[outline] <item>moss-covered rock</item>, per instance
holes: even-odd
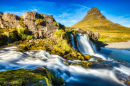
[[[92,62],[88,62],[80,61],[82,62],[75,63],[71,63],[71,65],[73,65],[77,66],[77,65],[81,66],[85,68],[89,68],[90,65],[92,65]]]
[[[0,72],[0,85],[3,86],[21,86],[30,85],[34,86],[39,85],[41,86],[46,84],[48,86],[52,85],[50,84],[59,85],[63,85],[65,82],[63,79],[58,77],[53,74],[49,73],[51,72],[47,70],[43,67],[41,68],[35,69],[33,70],[25,69],[11,70]]]

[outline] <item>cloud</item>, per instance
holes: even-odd
[[[30,9],[32,13],[33,12],[38,12],[38,9]]]
[[[102,14],[109,20],[115,23],[117,23],[127,27],[130,27],[130,17],[127,13],[126,16],[119,16],[111,15],[105,12],[106,11],[101,11]]]

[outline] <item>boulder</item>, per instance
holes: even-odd
[[[14,24],[17,20],[21,20],[19,19],[21,18],[13,14],[9,13],[4,13],[2,17],[3,20],[9,22],[14,22]]]
[[[99,33],[98,32],[94,32],[87,30],[86,32],[89,36],[90,38],[94,40],[98,40],[99,36]]]

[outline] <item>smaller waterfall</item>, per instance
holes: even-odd
[[[93,48],[89,41],[89,40],[88,36],[87,38],[85,34],[77,34],[77,46],[80,52],[85,55],[87,54],[92,55],[96,54],[95,53]]]
[[[77,34],[77,46],[80,52],[84,55],[89,54],[87,55],[91,55],[102,58],[103,60],[107,60],[105,59],[107,58],[102,55],[97,53],[95,44],[93,43],[92,42],[89,38],[87,34]]]
[[[76,52],[76,48],[73,35],[74,34],[70,33],[71,39],[71,43],[73,47],[73,48]]]

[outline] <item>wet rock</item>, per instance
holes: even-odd
[[[67,60],[63,60],[63,63],[66,65],[70,65],[69,61]]]
[[[47,74],[47,70],[43,67],[41,68],[39,68],[31,70],[32,72],[36,73],[40,73]]]
[[[89,68],[96,69],[112,69],[112,67],[106,64],[104,64],[101,62],[92,62],[92,65],[89,66]]]
[[[90,38],[94,40],[98,40],[99,36],[99,33],[95,32],[94,33],[91,31],[87,30],[86,32]]]

